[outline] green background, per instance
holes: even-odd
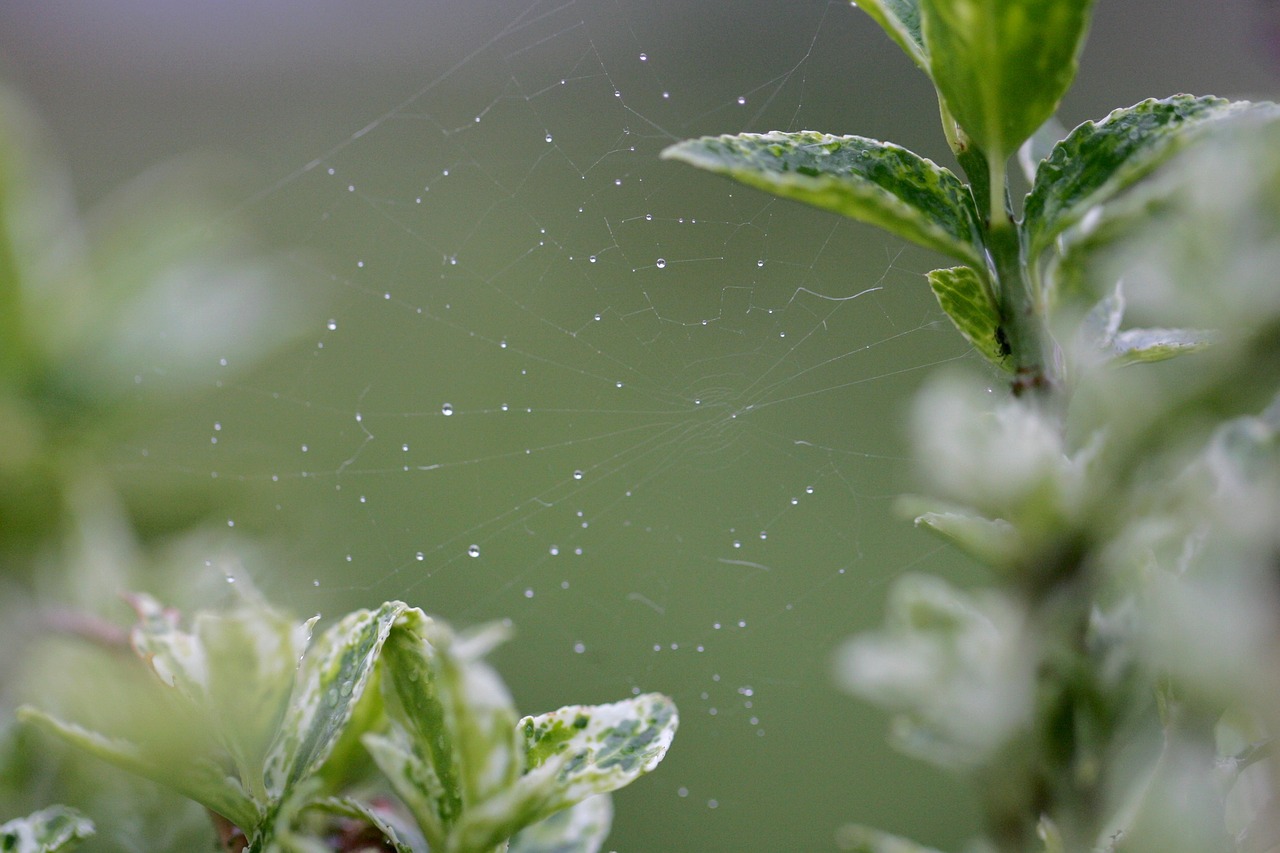
[[[939,362],[977,366],[931,300],[921,274],[942,261],[866,229],[656,159],[664,144],[699,133],[806,128],[890,139],[949,165],[929,85],[869,19],[841,3],[754,2],[402,3],[30,3],[0,7],[2,70],[42,113],[86,208],[154,164],[201,151],[223,158],[233,208],[273,245],[299,250],[291,266],[304,290],[303,334],[265,364],[201,385],[199,400],[164,422],[145,425],[112,461],[120,475],[156,486],[213,486],[229,503],[209,524],[264,538],[269,549],[245,569],[270,596],[301,614],[327,615],[400,597],[461,625],[510,617],[519,637],[494,657],[523,711],[618,698],[636,689],[670,692],[682,710],[681,732],[661,769],[618,796],[613,850],[831,850],[842,822],[868,822],[952,849],[976,828],[972,803],[961,783],[893,753],[885,744],[886,719],[831,687],[830,656],[844,637],[877,624],[888,581],[907,570],[932,570],[964,583],[981,576],[893,514],[894,499],[913,485],[903,429],[912,392]],[[1276,94],[1277,17],[1263,3],[1101,2],[1078,82],[1061,109],[1068,126],[1144,98],[1181,92],[1267,98]],[[137,365],[147,382],[182,383],[164,364]]]

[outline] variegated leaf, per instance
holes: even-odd
[[[517,716],[511,696],[497,672],[482,659],[485,655],[509,636],[510,628],[495,622],[457,635],[439,621],[427,621],[422,626],[444,713],[445,730],[452,734],[464,809],[469,809],[511,786],[524,770],[516,728]]]
[[[24,817],[11,820],[0,825],[0,849],[9,853],[60,853],[72,850],[80,841],[93,835],[95,828],[93,822],[76,810],[63,806],[52,806]]]
[[[267,758],[266,774],[268,789],[277,798],[298,781],[315,773],[324,762],[347,724],[370,679],[383,644],[396,618],[408,607],[400,601],[386,602],[377,611],[359,610],[351,613],[325,631],[308,652],[302,664],[288,708],[280,727],[280,734]]]
[[[1214,334],[1206,330],[1139,328],[1120,331],[1113,339],[1112,346],[1116,359],[1123,363],[1133,363],[1161,361],[1180,355],[1202,350],[1212,344]]]
[[[448,832],[457,815],[451,814],[448,825],[442,817],[440,804],[444,799],[444,791],[430,763],[420,754],[403,729],[394,728],[388,736],[366,733],[362,739],[378,767],[388,779],[395,793],[412,814],[430,850],[446,850]]]
[[[259,808],[245,792],[239,782],[205,759],[185,757],[179,762],[170,757],[164,758],[151,755],[139,745],[106,736],[60,720],[34,708],[25,707],[18,710],[18,718],[60,739],[120,768],[168,787],[221,815],[241,827],[254,827],[260,819]]]
[[[594,706],[568,706],[543,715],[526,717],[520,721],[529,769],[520,785],[552,785],[553,789],[544,807],[547,814],[593,795],[618,789],[655,768],[667,752],[678,726],[677,710],[671,699],[661,694],[651,693],[614,703]]]
[[[613,809],[610,794],[600,794],[586,799],[525,828],[510,839],[507,853],[598,853],[603,847],[611,828]]]
[[[808,131],[791,133],[741,134],[688,140],[665,149],[663,158],[680,160],[780,196],[805,202],[876,226],[979,268],[985,261],[981,230],[971,194],[962,182],[948,170],[897,145],[855,136],[836,136]]]
[[[241,590],[236,606],[224,612],[202,611],[195,615],[191,634],[178,629],[176,612],[162,607],[147,595],[135,595],[130,598],[140,620],[131,633],[134,648],[153,668],[161,679],[191,701],[193,714],[212,730],[235,763],[242,779],[262,802],[268,798],[261,788],[265,755],[276,733],[315,619],[301,624],[270,607],[254,593]]]
[[[1063,230],[1080,221],[1088,212],[1142,179],[1217,121],[1254,110],[1273,111],[1276,105],[1226,101],[1220,98],[1179,95],[1164,99],[1148,99],[1128,108],[1118,109],[1099,122],[1084,122],[1058,143],[1037,171],[1035,182],[1025,202],[1023,230],[1031,258],[1044,251]]]
[[[1001,344],[999,315],[988,279],[969,266],[930,271],[927,275],[928,281],[941,307],[964,337],[989,361],[1006,369],[1010,369],[1005,348]]]

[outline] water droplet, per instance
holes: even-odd
[[[758,259],[756,263],[757,267],[761,268],[765,265],[765,261],[762,259]]]
[[[451,416],[453,413],[453,408],[451,404],[446,402],[442,405],[441,410],[442,415],[447,416]]]
[[[585,646],[582,642],[578,642],[574,644],[573,649],[575,653],[582,654],[585,652]]]
[[[663,99],[669,99],[670,97],[670,93],[666,91],[665,90],[662,94]]]
[[[814,492],[814,487],[812,486],[808,486],[805,490],[806,494],[813,494]]]
[[[667,264],[666,260],[663,258],[658,258],[655,262],[655,266],[659,269],[664,269]]]
[[[642,63],[643,62],[647,61],[648,58],[647,53],[641,53],[639,55],[639,59]]]
[[[652,221],[654,216],[650,213],[645,215],[646,222],[647,221]]]
[[[573,473],[573,478],[576,480],[582,480],[584,475],[581,470],[575,470]]]
[[[480,549],[477,544],[473,544],[469,546],[467,551],[468,555],[473,558],[476,558],[480,556]]]
[[[425,553],[420,551],[416,553],[415,558],[418,561],[425,561]]]
[[[552,556],[556,556],[560,553],[557,545],[551,545],[549,549],[549,554]]]
[[[594,254],[589,257],[589,262],[593,264],[597,262],[597,258]]]
[[[767,540],[768,536],[767,531],[763,530],[759,532],[759,538],[762,540]]]
[[[677,789],[677,795],[682,798],[687,797],[689,793],[688,789],[683,786]]]
[[[553,137],[551,133],[547,132],[545,135],[545,140],[547,143],[551,143],[553,141]]]
[[[741,542],[735,539],[732,543],[732,547],[735,549],[740,549],[741,547]]]
[[[534,596],[534,591],[531,589],[526,589],[524,592],[524,597],[527,599],[532,599]]]
[[[335,331],[337,328],[337,324],[336,320],[330,319],[327,324],[327,328],[331,331]]]
[[[745,96],[739,96],[737,99],[737,103],[740,105],[744,105],[746,104],[746,100]]]
[[[509,346],[508,345],[507,341],[504,339],[499,342],[500,349],[501,348],[505,349]]]

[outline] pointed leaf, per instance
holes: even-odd
[[[206,760],[187,760],[179,767],[150,755],[139,745],[112,738],[57,719],[34,708],[25,707],[18,709],[18,718],[115,766],[168,787],[221,815],[245,830],[256,825],[259,818],[258,810],[237,782]]]
[[[537,779],[539,768],[554,769],[554,791],[546,806],[546,814],[581,801],[587,797],[616,790],[655,768],[667,752],[678,726],[677,710],[671,699],[661,694],[645,694],[634,698],[610,704],[593,706],[568,706],[546,714],[522,718],[519,728],[524,737],[529,773],[520,784]]]
[[[1128,108],[1115,110],[1100,122],[1084,122],[1056,146],[1037,172],[1035,183],[1026,200],[1023,227],[1031,258],[1039,254],[1066,228],[1080,221],[1093,207],[1106,202],[1147,175],[1198,136],[1214,122],[1255,110],[1276,110],[1275,105],[1231,102],[1219,98],[1178,95],[1164,99],[1148,99]]]
[[[433,620],[419,609],[411,608],[400,615],[383,648],[383,690],[390,694],[386,703],[387,713],[396,724],[395,730],[403,732],[402,744],[365,741],[384,773],[399,787],[405,783],[419,793],[400,794],[414,813],[433,847],[442,846],[445,829],[455,822],[462,809],[462,790],[453,730],[448,719],[437,672],[433,664],[435,652],[426,638],[426,626]],[[397,782],[396,774],[406,777]],[[418,815],[423,809],[430,814]]]
[[[523,771],[516,728],[517,716],[510,694],[497,673],[482,657],[509,636],[509,627],[494,623],[456,636],[444,623],[428,621],[422,627],[431,655],[431,667],[437,674],[440,700],[443,707],[445,730],[453,735],[464,810],[483,802],[514,783]]]
[[[927,512],[915,518],[915,525],[929,530],[945,539],[970,556],[989,566],[1002,567],[1011,564],[1022,552],[1022,543],[1016,529],[1009,523],[1000,519],[989,519],[970,513],[948,512]]]
[[[941,307],[964,337],[990,362],[1009,370],[1008,354],[1001,342],[999,314],[986,279],[971,267],[963,266],[932,271],[927,274],[928,281]]]
[[[315,773],[326,759],[350,718],[369,681],[383,644],[395,619],[408,607],[400,601],[386,602],[377,611],[359,610],[351,613],[325,631],[308,652],[302,664],[288,709],[280,727],[281,736],[274,744],[267,761],[267,785],[277,798],[298,781]]]
[[[1116,359],[1124,363],[1153,362],[1204,349],[1212,343],[1214,333],[1203,330],[1174,329],[1131,329],[1118,332],[1112,344]]]
[[[921,28],[932,77],[949,110],[979,148],[1003,162],[1055,112],[1060,99],[1075,77],[1078,57],[1088,25],[1092,0],[920,0]]]
[[[904,51],[918,67],[928,73],[928,63],[920,28],[919,0],[854,0],[853,5],[871,16]]]
[[[611,828],[613,809],[610,795],[602,794],[587,798],[576,805],[558,812],[545,819],[526,827],[510,839],[507,853],[598,853],[603,847]]]
[[[76,810],[63,806],[53,806],[24,817],[11,820],[0,825],[0,849],[9,853],[58,853],[71,850],[82,840],[91,836],[95,830],[93,822]]]
[[[368,733],[361,738],[375,762],[391,784],[392,789],[413,816],[430,850],[446,850],[447,828],[441,817],[442,787],[430,763],[422,757],[401,730],[394,730],[390,736]]]
[[[837,136],[805,131],[793,133],[741,134],[689,140],[665,149],[663,158],[680,160],[774,194],[812,204],[879,227],[979,268],[985,264],[980,225],[971,196],[963,183],[952,172],[899,146],[856,136]]]

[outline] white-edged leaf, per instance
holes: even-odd
[[[209,727],[235,763],[242,780],[264,801],[268,798],[261,788],[265,755],[275,736],[293,686],[298,664],[309,639],[314,618],[301,624],[267,605],[259,596],[240,587],[236,605],[225,611],[199,611],[194,617],[190,634],[178,628],[177,613],[143,594],[133,595],[129,599],[140,620],[130,634],[136,652],[148,662],[163,682],[176,689],[192,705],[192,717]]]
[[[383,644],[395,620],[408,607],[403,602],[386,602],[375,611],[359,610],[349,614],[326,630],[308,651],[302,663],[288,707],[280,726],[280,736],[273,745],[266,762],[267,787],[273,796],[279,797],[298,781],[315,773],[325,761],[344,729],[369,682]]]
[[[603,847],[611,828],[614,813],[610,794],[600,794],[586,799],[571,807],[562,810],[525,828],[510,839],[506,853],[598,853]]]
[[[79,842],[93,835],[95,831],[94,823],[78,811],[64,806],[52,806],[26,816],[8,821],[0,825],[0,849],[8,853],[60,853],[73,849]]]
[[[554,791],[547,803],[547,813],[581,801],[587,797],[616,790],[655,768],[665,755],[674,737],[679,721],[675,703],[666,695],[651,693],[609,704],[590,706],[567,706],[552,712],[521,719],[519,729],[523,735],[529,771],[521,783],[534,782],[547,769],[553,770]]]
[[[139,745],[106,736],[71,723],[64,722],[34,708],[24,707],[17,710],[18,718],[115,766],[168,787],[221,815],[245,830],[256,825],[260,816],[258,809],[238,781],[204,759],[184,759],[181,764],[150,755]]]
[[[940,536],[970,556],[987,565],[998,567],[1010,564],[1023,551],[1023,544],[1015,528],[1008,522],[998,519],[988,519],[974,514],[949,511],[945,512],[927,512],[915,517],[914,524]]]
[[[391,784],[393,790],[411,813],[431,850],[445,850],[448,828],[441,813],[441,805],[444,801],[442,785],[429,762],[419,755],[402,729],[394,729],[389,736],[366,733],[362,740],[375,762]],[[450,826],[457,816],[451,812],[448,816]]]
[[[899,146],[858,136],[837,136],[809,131],[786,133],[777,131],[764,134],[738,134],[688,140],[665,149],[662,158],[680,160],[786,198],[797,200],[871,224],[973,266],[985,265],[982,231],[974,203],[967,187],[950,171]]]
[[[366,803],[347,797],[331,797],[318,800],[309,804],[309,808],[367,823],[378,831],[397,853],[429,853],[429,849],[423,839],[414,837],[410,829],[403,826],[391,815]]]
[[[1018,148],[1017,159],[1024,176],[1029,183],[1034,183],[1039,164],[1049,157],[1055,145],[1067,135],[1067,129],[1055,116],[1051,116]]]
[[[1198,97],[1182,94],[1163,99],[1148,99],[1129,107],[1116,110],[1100,121],[1083,123],[1057,144],[1036,173],[1034,184],[1025,201],[1023,229],[1030,259],[1047,249],[1057,235],[1086,216],[1091,210],[1141,180],[1216,122],[1256,111],[1260,113],[1275,112],[1275,104],[1235,102],[1213,97]]]
[[[1011,369],[1006,349],[1001,343],[999,314],[987,278],[971,267],[963,266],[934,270],[927,274],[927,280],[941,307],[964,337],[990,362],[1005,369]]]
[[[1180,329],[1138,328],[1123,330],[1116,334],[1112,342],[1112,347],[1116,360],[1126,363],[1155,362],[1202,350],[1211,345],[1214,339],[1214,333],[1204,330]]]

